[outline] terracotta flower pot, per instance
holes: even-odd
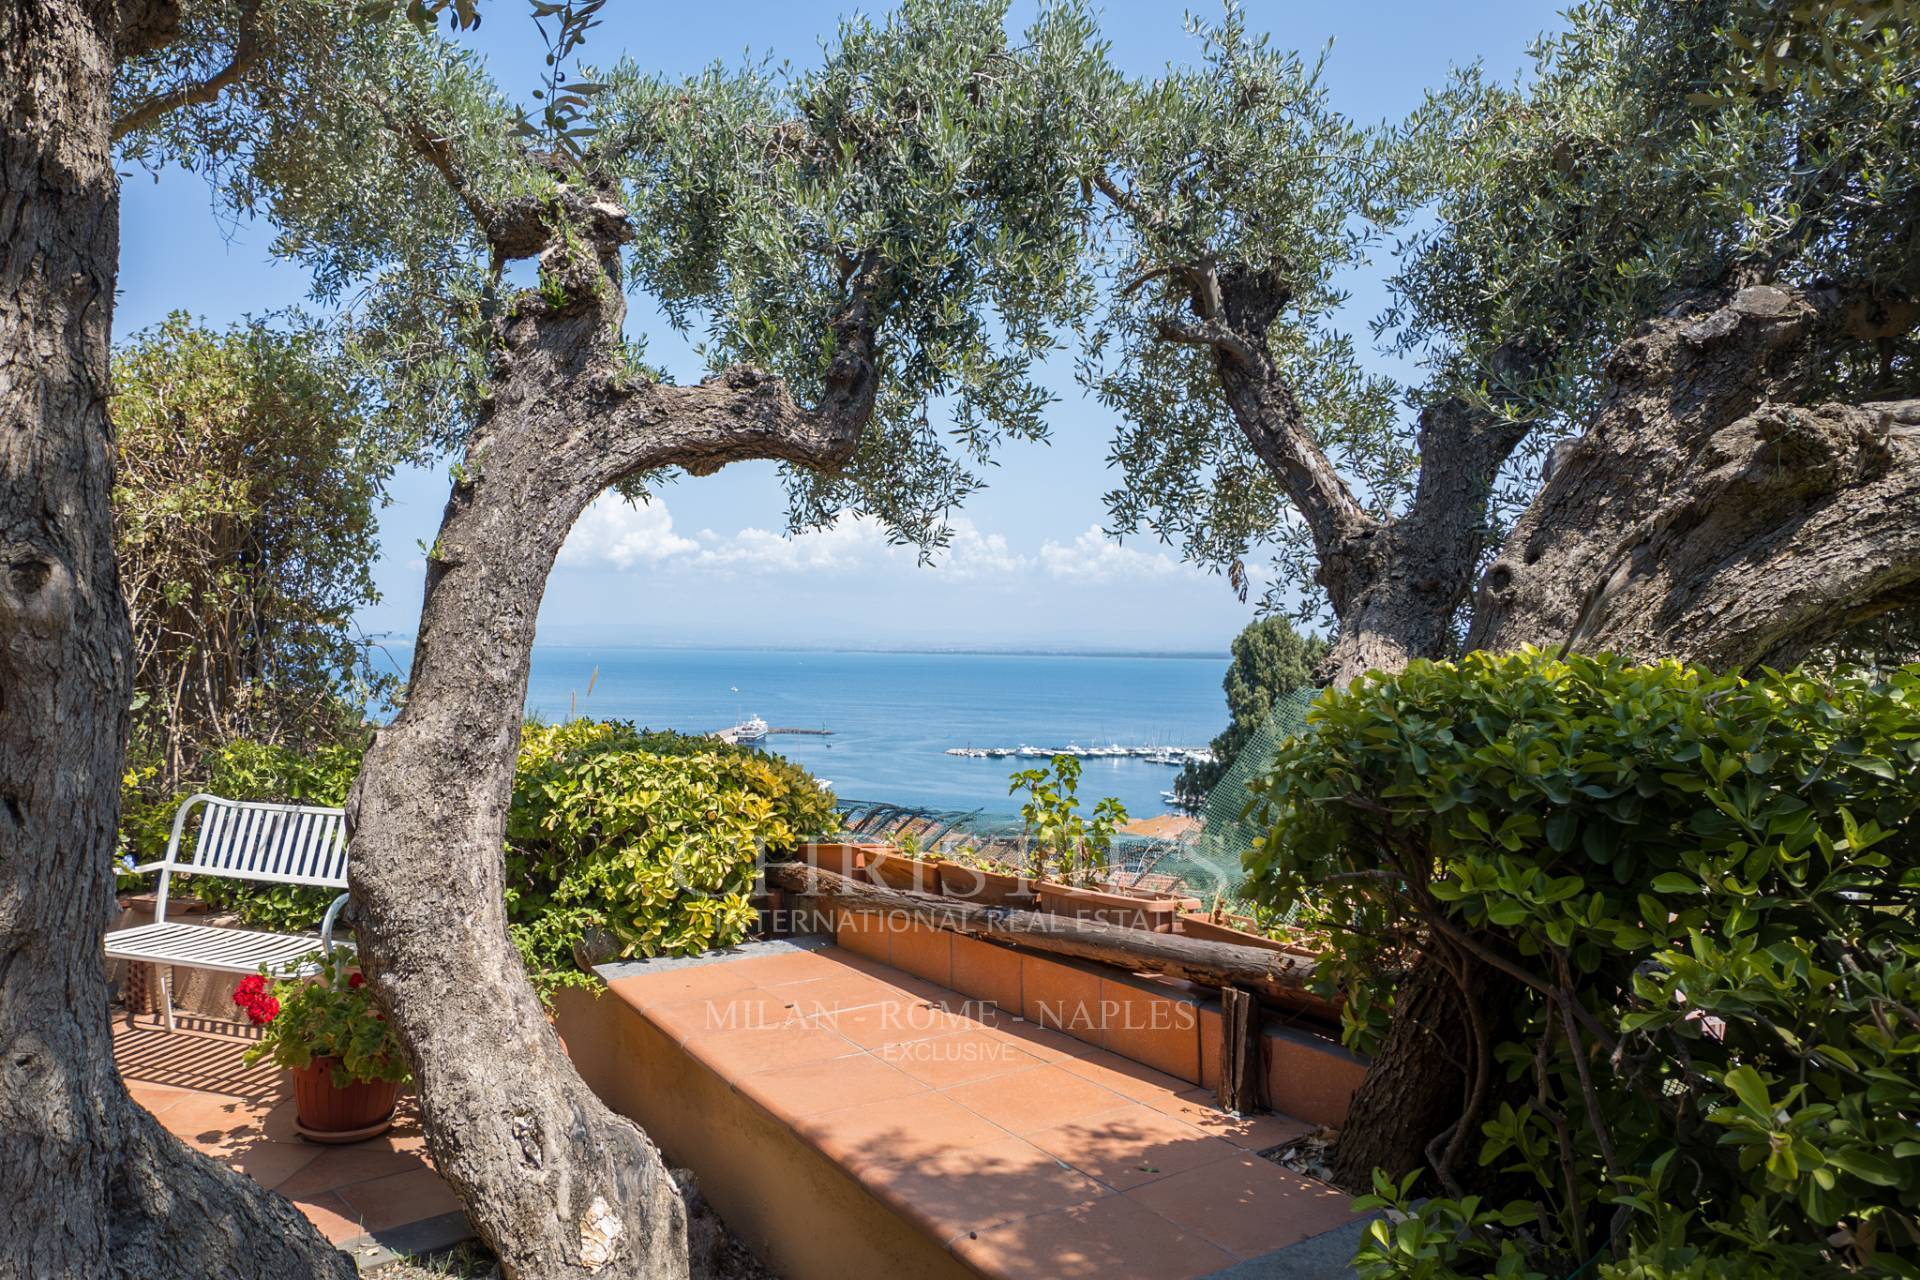
[[[1091,888],[1041,880],[1038,888],[1042,909],[1058,914],[1153,932],[1171,932],[1176,918],[1184,903],[1183,899],[1126,891],[1110,886]]]
[[[940,893],[940,863],[920,860],[888,849],[875,849],[870,851],[866,866],[867,877],[873,882],[896,889],[932,894]]]
[[[809,865],[859,881],[867,881],[865,870],[870,856],[882,850],[880,846],[838,842],[822,842],[802,845],[800,851],[801,857]]]
[[[391,1126],[399,1089],[398,1083],[379,1081],[355,1081],[342,1088],[333,1085],[333,1070],[339,1059],[329,1056],[316,1056],[308,1067],[292,1071],[296,1114],[296,1131],[310,1140],[326,1143],[358,1142],[384,1132]]]
[[[1284,939],[1271,937],[1260,932],[1255,922],[1245,916],[1229,915],[1217,921],[1205,914],[1182,913],[1178,921],[1178,933],[1205,940],[1264,948],[1304,956],[1313,956],[1313,952]]]
[[[939,879],[941,892],[947,896],[982,906],[1034,909],[1038,905],[1034,881],[1023,875],[951,862],[940,863]]]

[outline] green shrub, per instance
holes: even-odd
[[[1920,667],[1875,680],[1767,673],[1748,682],[1670,664],[1642,667],[1610,659],[1472,654],[1457,665],[1424,663],[1326,695],[1263,785],[1271,832],[1247,857],[1255,892],[1275,907],[1313,897],[1336,973],[1378,1017],[1348,1024],[1361,1043],[1385,1020],[1394,969],[1415,949],[1488,958],[1514,975],[1514,994],[1484,1006],[1484,1043],[1465,1024],[1450,1032],[1497,1066],[1483,1105],[1465,1107],[1470,1167],[1376,1182],[1375,1204],[1405,1213],[1375,1224],[1356,1262],[1363,1276],[1593,1276],[1920,1275],[1920,931]]]
[[[630,724],[578,720],[555,726],[528,726],[523,736],[508,827],[507,888],[510,918],[530,969],[552,981],[571,980],[573,942],[595,928],[611,935],[620,955],[694,954],[740,942],[756,922],[749,900],[760,849],[778,854],[837,829],[832,795],[788,761],[702,739],[636,731]]]
[[[164,796],[188,782],[204,755],[235,736],[295,747],[357,735],[368,701],[387,697],[395,683],[353,622],[356,611],[380,599],[371,571],[378,555],[377,512],[395,462],[413,449],[394,415],[377,411],[360,366],[321,330],[300,325],[284,331],[255,320],[214,332],[179,311],[120,344],[113,361],[112,406],[117,452],[113,494],[116,557],[131,622],[133,691],[130,750]]]
[[[606,932],[620,955],[692,954],[739,942],[756,922],[748,901],[760,848],[777,855],[838,829],[833,797],[802,769],[779,757],[679,734],[638,730],[628,723],[577,720],[554,726],[528,725],[523,734],[508,822],[506,888],[510,925],[531,973],[543,988],[589,980],[573,962],[573,945],[592,932]],[[365,742],[303,752],[237,740],[207,759],[200,790],[235,799],[342,805],[358,769]],[[183,878],[176,886],[255,927],[294,932],[314,927],[335,892],[207,876]],[[122,826],[122,850],[136,862],[160,859],[182,794],[152,803],[130,795]]]

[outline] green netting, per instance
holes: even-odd
[[[1249,784],[1269,769],[1283,741],[1307,729],[1306,712],[1321,690],[1311,687],[1280,696],[1200,808],[1201,828],[1181,849],[1163,856],[1154,870],[1183,880],[1190,890],[1212,902],[1216,897],[1236,901],[1244,878],[1242,856],[1265,830],[1251,811],[1255,799]]]
[[[1242,857],[1264,830],[1253,811],[1252,782],[1269,770],[1282,743],[1307,728],[1306,713],[1321,690],[1311,687],[1280,696],[1198,810],[1196,830],[1176,837],[1117,835],[1111,853],[1110,872],[1117,881],[1161,889],[1177,887],[1210,905],[1217,900],[1239,905],[1244,875]],[[871,839],[911,835],[922,848],[951,852],[963,847],[1016,862],[1026,855],[1023,828],[1017,819],[971,811],[944,811],[877,802],[842,799],[839,804],[848,835]]]

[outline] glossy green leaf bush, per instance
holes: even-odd
[[[1476,653],[1455,664],[1424,663],[1326,695],[1263,786],[1271,832],[1248,857],[1254,889],[1271,906],[1312,898],[1334,972],[1377,1017],[1349,1022],[1349,1037],[1364,1044],[1391,1006],[1393,976],[1415,950],[1444,940],[1482,957],[1513,979],[1512,992],[1482,1007],[1496,1073],[1481,1104],[1463,1103],[1470,1167],[1377,1182],[1370,1204],[1405,1214],[1375,1224],[1356,1262],[1364,1277],[1920,1275],[1920,819],[1920,667],[1875,680],[1770,673],[1745,681],[1671,664],[1635,667],[1613,659]]]
[[[529,726],[523,736],[508,827],[507,879],[509,911],[531,970],[558,978],[578,972],[571,959],[571,944],[591,929],[611,933],[619,955],[695,954],[742,941],[756,920],[748,899],[760,852],[789,853],[803,841],[829,834],[838,824],[831,794],[802,770],[779,758],[699,739],[641,732],[624,723],[578,720],[555,726]]]
[[[576,720],[553,726],[530,724],[524,732],[509,815],[506,877],[509,924],[539,987],[588,982],[573,960],[575,944],[592,934],[610,935],[617,955],[692,954],[741,941],[756,920],[748,902],[759,850],[782,854],[838,828],[833,796],[804,770],[777,756],[672,733],[643,731],[623,722]],[[231,798],[342,805],[359,767],[364,742],[306,752],[240,740],[226,745],[205,761],[195,788]],[[315,928],[334,892],[204,876],[179,880],[175,892],[192,894],[256,927],[295,932]],[[123,851],[138,862],[162,858],[172,817],[184,794],[159,802],[127,806],[122,832]]]

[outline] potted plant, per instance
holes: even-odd
[[[1029,844],[1029,865],[1041,875],[1037,888],[1041,906],[1050,912],[1154,931],[1170,931],[1182,900],[1160,895],[1148,895],[1098,884],[1107,871],[1114,830],[1128,818],[1124,806],[1114,797],[1103,798],[1086,817],[1081,814],[1077,792],[1082,767],[1078,757],[1057,754],[1046,767],[1015,772],[1011,778],[1010,793],[1028,792],[1021,811]]]
[[[896,889],[932,894],[940,893],[940,864],[945,859],[937,852],[921,853],[918,834],[909,831],[896,833],[890,837],[886,846],[871,851],[866,868],[869,880]]]
[[[398,1091],[409,1075],[397,1036],[376,1007],[363,973],[329,956],[317,957],[321,972],[314,978],[272,979],[265,973],[243,979],[232,998],[262,1030],[262,1038],[243,1055],[247,1066],[268,1059],[292,1071],[297,1131],[310,1140],[329,1143],[354,1142],[379,1135],[391,1125]]]
[[[939,864],[941,890],[944,895],[983,906],[1031,909],[1037,905],[1036,882],[1027,875],[1024,867],[1003,860],[991,858],[969,847]]]
[[[1048,766],[1015,772],[1010,779],[1009,794],[1027,791],[1021,810],[1027,840],[1029,867],[1041,877],[1057,876],[1059,881],[1085,883],[1106,870],[1114,829],[1127,818],[1126,809],[1116,797],[1103,798],[1088,817],[1080,815],[1077,789],[1082,770],[1079,758],[1065,754],[1052,757]]]

